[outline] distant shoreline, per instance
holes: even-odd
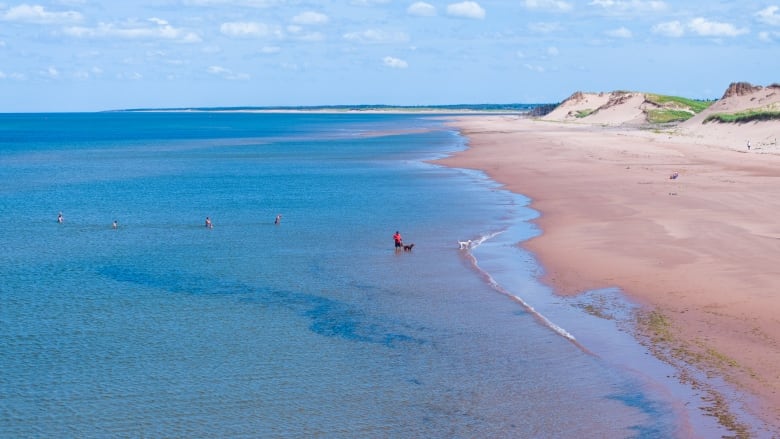
[[[138,108],[110,110],[104,112],[197,112],[220,113],[355,113],[427,114],[431,113],[436,114],[506,114],[529,113],[535,109],[549,104],[456,104],[452,105],[408,106],[376,105],[333,105],[311,106],[278,106],[256,107],[184,107],[162,108]]]

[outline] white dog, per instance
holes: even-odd
[[[460,251],[461,250],[468,249],[471,247],[472,241],[470,240],[466,240],[468,241],[458,241]]]

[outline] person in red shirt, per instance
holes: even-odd
[[[398,251],[402,248],[403,244],[401,235],[399,231],[396,231],[393,237],[396,251]]]

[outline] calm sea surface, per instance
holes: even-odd
[[[536,216],[523,197],[506,192],[480,174],[428,164],[428,160],[465,148],[464,139],[435,118],[410,115],[325,114],[102,113],[0,115],[0,219],[0,438],[222,437],[451,438],[659,438],[679,436],[689,422],[675,410],[676,400],[628,368],[619,367],[582,345],[596,324],[566,325],[568,309],[535,281],[540,268],[513,243],[539,233],[527,222]],[[411,253],[394,253],[392,235],[397,229],[414,248]],[[456,240],[483,242],[471,251],[458,251]],[[203,227],[208,215],[214,229]]]

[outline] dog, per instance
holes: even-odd
[[[413,243],[409,244],[404,244],[403,246],[403,250],[406,252],[411,252],[415,244]]]
[[[466,241],[458,241],[460,251],[461,250],[465,250],[470,248],[472,243],[471,239]]]

